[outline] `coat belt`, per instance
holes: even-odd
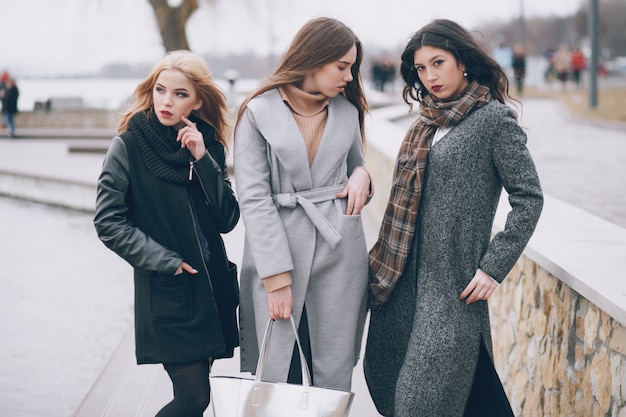
[[[272,194],[273,201],[277,208],[285,208],[294,209],[297,205],[301,206],[316,228],[328,243],[333,250],[341,239],[341,236],[320,210],[316,207],[316,203],[333,200],[337,198],[336,193],[342,192],[346,185],[338,185],[313,189],[294,193],[288,193]]]

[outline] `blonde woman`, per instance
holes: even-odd
[[[138,364],[162,363],[173,383],[174,399],[158,412],[157,417],[201,417],[210,400],[209,369],[213,359],[233,357],[233,349],[239,344],[235,311],[238,303],[236,267],[228,261],[221,236],[234,228],[239,218],[239,209],[226,171],[225,150],[227,142],[225,117],[226,105],[224,96],[214,83],[206,64],[199,56],[187,51],[176,51],[165,56],[135,90],[132,104],[122,117],[118,128],[119,136],[114,137],[105,159],[98,183],[95,224],[99,236],[103,243],[134,267],[136,356]]]

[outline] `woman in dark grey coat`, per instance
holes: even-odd
[[[95,222],[98,235],[104,244],[128,262],[134,268],[136,354],[138,364],[163,363],[174,387],[174,399],[158,412],[157,417],[201,417],[209,402],[210,392],[208,376],[212,359],[230,357],[238,343],[236,315],[238,296],[236,267],[228,261],[221,235],[233,229],[239,220],[239,209],[227,174],[224,149],[227,142],[225,97],[213,82],[208,68],[202,58],[187,51],[177,51],[168,54],[136,88],[133,103],[123,115],[118,128],[121,135],[114,138],[108,151],[98,183]]]
[[[388,417],[436,416],[440,417],[485,416],[513,416],[512,411],[493,365],[489,315],[487,300],[507,274],[521,254],[537,223],[543,203],[540,185],[532,159],[525,145],[526,138],[513,113],[504,103],[509,99],[507,76],[464,28],[448,20],[436,20],[415,33],[402,54],[402,75],[406,83],[403,95],[409,106],[412,100],[420,101],[420,116],[408,131],[398,155],[390,199],[377,242],[370,252],[371,318],[365,357],[365,374],[371,394],[380,413]],[[493,221],[502,188],[508,193],[511,207],[504,230],[490,239]]]

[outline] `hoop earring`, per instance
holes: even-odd
[[[422,90],[420,87],[418,90],[418,99],[421,103],[423,101],[422,94]]]

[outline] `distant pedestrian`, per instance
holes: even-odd
[[[525,53],[524,49],[522,45],[516,45],[514,48],[512,63],[513,70],[515,83],[518,95],[522,95],[523,91],[524,82],[526,71],[526,60]]]
[[[383,58],[385,59],[375,61],[372,66],[372,78],[373,84],[375,89],[382,92],[386,92],[386,87],[390,84],[392,85],[395,80],[396,72],[396,68],[392,60],[387,57]]]
[[[572,76],[574,83],[577,88],[581,87],[581,76],[582,72],[587,68],[586,59],[580,48],[576,47],[572,50],[570,56],[571,62]]]
[[[554,56],[554,66],[557,77],[561,83],[562,88],[565,89],[569,78],[569,74],[571,65],[570,53],[567,44],[561,44],[556,52]]]
[[[15,132],[15,123],[14,118],[18,111],[18,106],[19,90],[14,80],[11,76],[7,76],[4,81],[4,88],[0,94],[1,94],[3,121],[6,127],[9,131],[9,137],[14,138],[16,137]]]
[[[136,356],[138,364],[162,363],[173,384],[174,399],[157,413],[157,417],[202,416],[210,400],[209,371],[213,359],[232,357],[238,342],[236,315],[238,296],[236,266],[228,261],[221,236],[234,228],[239,218],[239,209],[228,177],[225,159],[227,141],[225,96],[215,84],[203,59],[189,51],[174,51],[165,56],[136,88],[131,105],[121,118],[118,128],[120,135],[113,138],[99,178],[94,223],[101,241],[134,268]]]
[[[556,78],[556,71],[554,66],[554,62],[555,50],[551,48],[544,52],[544,55],[547,61],[547,65],[546,69],[544,73],[544,80],[547,85],[551,84]]]
[[[8,71],[4,70],[0,75],[0,97],[1,97],[6,87],[6,81],[9,77],[9,75]]]
[[[458,417],[479,416],[508,417],[513,413],[494,366],[487,301],[517,261],[533,232],[542,208],[542,192],[535,167],[526,145],[526,135],[509,106],[508,79],[504,71],[467,30],[448,20],[435,20],[414,34],[402,54],[401,74],[405,82],[403,96],[407,103],[419,102],[419,116],[410,128],[400,148],[392,182],[393,186],[378,240],[370,252],[371,315],[364,362],[366,380],[375,404],[382,415],[397,417],[434,416]],[[491,236],[494,217],[503,187],[507,192],[512,207],[503,230]]]

